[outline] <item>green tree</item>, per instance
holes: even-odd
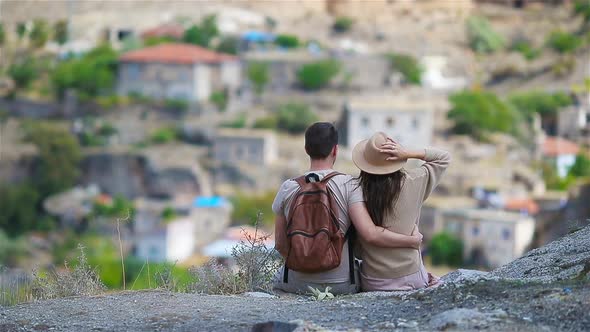
[[[586,25],[590,24],[590,1],[586,0],[575,0],[574,5],[574,13],[581,16],[584,20],[585,25]]]
[[[16,26],[16,32],[19,39],[23,39],[25,36],[27,32],[27,28],[26,23],[22,22],[18,22]]]
[[[4,184],[0,184],[0,210],[0,229],[4,230],[9,236],[16,236],[35,228],[38,217],[37,212],[37,207],[40,201],[40,196],[36,189],[29,184],[12,185]]]
[[[390,60],[391,66],[393,70],[399,72],[403,75],[405,82],[418,85],[421,83],[421,77],[423,70],[417,60],[411,55],[393,53],[388,56]]]
[[[216,16],[214,15],[208,15],[198,24],[193,25],[185,31],[183,38],[185,42],[197,45],[204,47],[209,47],[212,39],[219,35],[219,29],[218,31]]]
[[[227,54],[237,55],[238,53],[238,46],[239,42],[238,38],[237,38],[233,36],[224,36],[221,40],[219,44],[216,49],[219,52]]]
[[[68,25],[67,21],[63,20],[60,20],[54,24],[54,32],[53,36],[55,41],[60,45],[61,45],[65,44],[68,40],[69,36],[68,35]]]
[[[569,170],[568,173],[569,176],[578,177],[590,177],[590,158],[587,156],[583,154],[578,154],[576,158],[575,162]]]
[[[297,77],[300,85],[307,90],[317,90],[326,87],[336,75],[340,72],[341,66],[339,62],[335,60],[323,60],[303,65],[297,72]]]
[[[285,34],[281,34],[276,37],[275,42],[278,46],[289,49],[292,48],[297,48],[300,44],[299,40],[297,36]]]
[[[472,16],[467,19],[466,24],[467,33],[470,47],[475,51],[479,53],[491,53],[501,50],[505,45],[505,40],[502,35],[501,35],[494,30],[489,22],[486,18],[478,16]]]
[[[467,91],[463,91],[454,94],[449,97],[452,107],[448,114],[448,118],[454,122],[453,131],[458,134],[467,134],[482,140],[488,133],[497,132],[512,134],[517,134],[517,130],[520,120],[518,114],[514,109],[511,104],[504,102],[491,92]]]
[[[41,197],[46,197],[52,194],[62,191],[71,187],[75,184],[79,174],[79,163],[81,159],[81,153],[79,143],[73,135],[64,129],[48,123],[29,123],[24,126],[26,139],[37,147],[38,153],[38,160],[35,174],[33,181]]]
[[[561,54],[570,53],[574,52],[576,49],[582,45],[582,39],[576,35],[560,30],[556,30],[551,33],[548,38],[547,43],[550,47]]]
[[[303,133],[309,125],[319,120],[316,114],[312,112],[308,105],[299,103],[287,103],[279,107],[277,113],[277,128],[292,134],[296,134]]]
[[[211,94],[209,99],[216,107],[218,111],[223,112],[226,110],[228,103],[228,96],[226,92],[222,90],[220,91],[216,91]]]
[[[67,89],[72,89],[77,91],[84,97],[94,97],[102,93],[107,92],[114,86],[117,62],[117,53],[108,45],[102,45],[92,50],[80,59],[73,59],[61,62],[53,72],[51,78],[57,96],[61,99]]]
[[[33,26],[29,35],[30,40],[33,47],[37,48],[41,48],[45,45],[49,38],[49,30],[48,25],[46,21],[41,19],[37,19],[33,21]]]
[[[21,62],[13,64],[8,68],[8,74],[14,82],[16,90],[20,90],[28,87],[33,80],[38,76],[38,72],[35,64],[33,60],[28,58]]]
[[[563,92],[549,93],[538,91],[528,91],[530,92],[518,93],[513,93],[508,97],[508,101],[522,114],[528,119],[532,119],[532,114],[537,113],[543,117],[555,117],[559,109],[571,105],[573,102],[571,97],[567,94]]]
[[[460,266],[463,262],[463,242],[449,233],[443,232],[433,236],[429,245],[429,252],[431,256],[433,265],[437,265]]]
[[[248,68],[247,73],[248,78],[253,85],[255,91],[257,95],[261,95],[264,90],[264,88],[270,79],[269,71],[269,67],[267,63],[259,62],[256,62],[249,64]]]

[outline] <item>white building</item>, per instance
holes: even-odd
[[[137,211],[134,226],[134,254],[141,259],[148,259],[153,262],[176,261],[183,261],[200,251],[202,247],[214,241],[223,235],[231,220],[231,204],[224,198],[215,196],[209,197],[196,197],[190,206],[171,206],[169,202],[164,202],[153,200],[140,200],[136,201]],[[164,220],[162,213],[167,208],[172,208],[177,215],[169,221]]]
[[[351,147],[360,141],[369,138],[374,133],[378,131],[384,132],[403,145],[410,147],[423,147],[431,144],[434,128],[434,113],[444,106],[438,103],[434,96],[428,96],[403,93],[397,96],[361,97],[349,100],[344,106],[340,129],[342,139],[341,144]]]
[[[546,137],[543,144],[543,157],[550,162],[556,167],[558,176],[562,178],[566,177],[569,170],[574,164],[577,156],[580,150],[579,146],[573,142],[559,137]]]
[[[156,99],[179,99],[198,102],[207,101],[213,92],[224,90],[233,95],[241,83],[241,66],[238,58],[233,56],[219,53],[190,44],[176,44],[172,43],[158,45],[125,53],[119,58],[118,91],[119,95],[127,95],[135,93]]]
[[[218,131],[213,143],[213,154],[215,161],[224,164],[248,163],[253,165],[262,166],[267,166],[277,160],[278,156],[278,147],[276,134],[272,131],[268,130],[233,129],[225,128]]]
[[[427,231],[432,234],[447,232],[462,240],[463,244],[463,256],[466,261],[494,268],[508,263],[521,256],[528,250],[532,242],[535,229],[535,219],[525,214],[498,210],[467,208],[440,208],[428,217],[432,219],[428,222],[420,222],[432,228]],[[425,230],[423,226],[421,230]]]

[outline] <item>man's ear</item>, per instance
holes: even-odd
[[[335,145],[332,151],[332,156],[335,157],[337,156],[338,150],[338,145]]]

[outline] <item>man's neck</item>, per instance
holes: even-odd
[[[329,159],[323,160],[313,160],[313,158],[310,162],[310,166],[309,170],[311,171],[315,171],[326,170],[332,169],[334,163],[330,160]]]

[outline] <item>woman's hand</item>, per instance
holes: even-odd
[[[386,142],[382,144],[380,148],[380,152],[389,155],[386,159],[388,161],[406,161],[409,157],[408,151],[400,144],[388,137]]]
[[[423,239],[423,236],[419,231],[418,227],[416,225],[413,230],[411,234],[415,241],[413,244],[412,248],[419,249],[420,249],[421,244]]]
[[[409,150],[405,148],[400,144],[392,139],[388,137],[386,142],[381,145],[380,150],[383,154],[390,155],[385,159],[388,161],[405,161],[410,158],[423,159],[425,158],[425,149],[417,150]]]

